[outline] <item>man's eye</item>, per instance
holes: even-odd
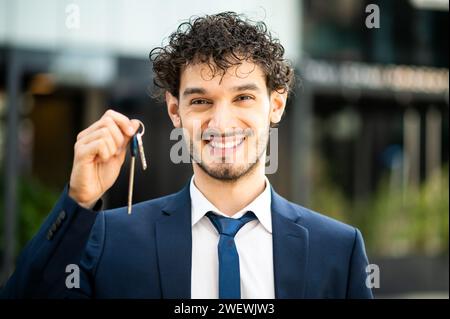
[[[192,99],[191,104],[201,105],[202,104],[207,104],[211,103],[207,100],[203,99],[195,99],[197,100],[193,100]]]
[[[244,95],[240,96],[239,95],[236,99],[237,101],[241,101],[252,100],[253,98],[252,96]]]

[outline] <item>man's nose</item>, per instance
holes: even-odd
[[[226,103],[222,102],[215,105],[213,109],[213,114],[212,114],[209,122],[208,127],[220,130],[221,132],[225,132],[230,129],[236,126],[236,119],[231,106]]]

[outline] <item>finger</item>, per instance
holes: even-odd
[[[124,136],[118,127],[112,119],[108,118],[106,126],[98,126],[103,124],[98,123],[96,130],[86,133],[86,132],[78,138],[77,142],[79,142],[82,144],[86,144],[96,139],[104,137],[109,136],[113,139],[115,146],[115,152],[119,153],[125,146],[127,142],[128,137]]]
[[[98,120],[85,129],[78,133],[77,137],[77,141],[82,139],[87,135],[95,131],[99,128],[100,128],[103,123],[101,120]]]
[[[91,159],[97,157],[97,156],[103,161],[108,161],[112,155],[110,152],[105,140],[103,139],[97,139],[87,144],[81,145],[78,149],[78,157],[81,158]]]
[[[103,126],[79,139],[78,142],[83,143],[81,144],[86,144],[96,139],[104,137],[109,137],[113,140],[114,148],[115,149],[114,153],[118,153],[120,149],[124,148],[126,141],[126,137],[122,133],[113,120],[109,118],[107,126]]]
[[[123,152],[125,149],[126,151],[126,146],[127,146],[134,135],[135,134],[136,134],[139,129],[140,125],[140,121],[134,119],[132,120],[131,121],[133,128],[134,132],[134,134],[130,136],[125,136],[124,145],[119,149],[118,153]]]
[[[126,136],[124,136],[122,132],[113,120],[107,117],[106,122],[106,127],[114,140],[117,147],[119,149],[123,148],[125,145],[126,140]]]
[[[79,133],[76,140],[80,139],[101,127],[106,126],[112,121],[116,124],[125,135],[131,136],[135,133],[136,129],[135,127],[128,117],[118,112],[111,110],[107,110],[104,114],[101,119],[95,122],[87,128]]]
[[[134,131],[133,135],[136,134],[139,129],[141,125],[140,123],[141,123],[140,121],[136,119],[132,119],[131,122],[132,128],[133,126],[133,131]]]
[[[109,132],[106,128],[102,128],[102,130],[106,130],[107,131],[103,134],[107,134],[107,136],[103,138],[104,142],[105,142],[107,147],[108,147],[109,153],[111,156],[115,155],[118,150],[118,148],[116,145],[114,140]]]
[[[115,124],[116,123],[125,135],[131,136],[134,134],[136,130],[133,126],[133,124],[129,118],[122,114],[118,112],[112,110],[108,110],[104,115],[103,117],[105,118],[109,117],[114,120]]]
[[[105,139],[105,141],[111,153],[111,154],[115,154],[118,150],[120,146],[117,146],[115,141],[109,129],[105,127],[103,127],[87,135],[78,141],[77,142],[77,143],[86,145],[95,140],[101,139]]]

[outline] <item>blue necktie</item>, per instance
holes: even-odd
[[[249,211],[245,215],[238,219],[235,219],[217,215],[209,211],[206,215],[211,221],[219,233],[220,237],[218,246],[219,268],[219,299],[240,299],[240,280],[239,257],[235,244],[234,237],[241,227],[250,221],[256,219],[254,213]]]

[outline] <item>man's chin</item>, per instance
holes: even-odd
[[[218,180],[228,182],[233,182],[238,180],[243,177],[248,175],[252,171],[253,171],[256,166],[257,162],[254,163],[245,165],[245,166],[240,165],[231,163],[213,164],[208,165],[203,163],[197,163],[198,166],[207,174],[211,177]]]

